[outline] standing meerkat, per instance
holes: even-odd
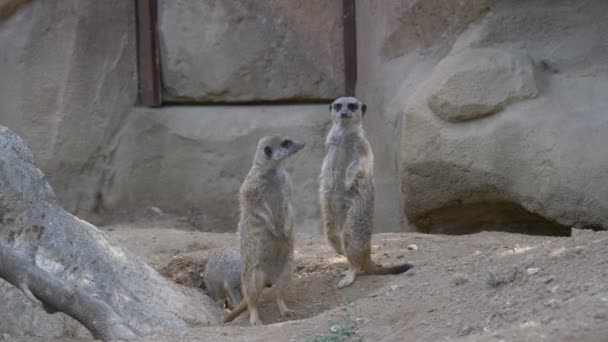
[[[207,291],[212,299],[217,302],[221,301],[225,308],[231,309],[236,306],[241,302],[241,257],[239,248],[229,247],[216,250],[209,258],[205,266],[203,274],[203,278]]]
[[[260,138],[252,166],[240,189],[239,197],[240,207],[240,220],[238,225],[242,262],[241,280],[242,284],[243,300],[226,318],[224,322],[230,322],[248,308],[250,312],[250,324],[261,325],[257,303],[263,288],[277,285],[277,293],[276,302],[281,315],[284,316],[291,313],[284,301],[285,292],[290,284],[293,271],[294,233],[294,214],[291,202],[291,184],[289,176],[283,165],[283,161],[303,148],[305,144],[285,137],[269,136]]]
[[[338,254],[345,255],[350,267],[338,284],[338,288],[349,286],[355,281],[358,271],[362,270],[369,274],[400,274],[414,267],[408,264],[386,267],[374,264],[371,259],[371,243],[373,227],[374,197],[375,187],[373,177],[374,156],[362,126],[362,121],[367,106],[354,97],[340,97],[329,106],[333,124],[326,138],[326,155],[323,161],[320,179],[320,200],[324,230],[329,243]]]

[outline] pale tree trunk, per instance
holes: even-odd
[[[52,275],[38,267],[24,255],[0,242],[0,277],[17,287],[33,302],[40,305],[49,313],[61,311],[74,318],[85,326],[91,333],[94,338],[106,341],[119,340],[131,340],[138,339],[139,335],[105,302],[92,296],[84,291],[67,282]]]
[[[221,314],[211,299],[196,291],[179,286],[164,278],[129,251],[111,243],[103,232],[92,225],[69,214],[57,204],[53,191],[46,181],[43,173],[34,166],[31,152],[19,137],[6,128],[0,126],[0,277],[17,287],[32,301],[42,303],[47,311],[63,312],[83,324],[94,337],[105,340],[138,338],[136,336],[171,329],[183,329],[195,324],[208,324],[217,322]],[[0,315],[18,315],[22,313],[8,311]],[[17,323],[20,317],[11,317]]]

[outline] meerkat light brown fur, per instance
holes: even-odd
[[[283,165],[284,160],[304,147],[303,143],[285,137],[267,136],[259,140],[253,165],[241,187],[239,198],[241,215],[238,227],[242,260],[241,280],[244,300],[226,317],[225,322],[231,321],[248,308],[250,312],[250,324],[255,325],[262,325],[258,312],[258,299],[264,287],[277,286],[277,305],[281,315],[284,316],[292,312],[284,302],[285,293],[291,281],[293,270],[294,236],[294,216],[291,200],[291,184],[289,176]]]
[[[241,257],[239,249],[234,247],[216,249],[206,263],[203,274],[203,278],[207,291],[212,299],[217,302],[221,301],[226,308],[231,309],[236,306],[241,302]]]
[[[349,286],[355,281],[358,271],[364,271],[369,274],[398,274],[408,270],[413,266],[406,264],[389,267],[385,267],[374,264],[371,259],[371,243],[373,227],[374,195],[375,187],[373,177],[374,156],[362,126],[362,120],[367,107],[354,97],[340,97],[329,106],[333,123],[326,140],[326,155],[323,161],[320,179],[320,200],[324,230],[329,243],[338,254],[346,256],[350,267],[338,284],[338,288]]]

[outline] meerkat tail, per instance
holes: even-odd
[[[224,320],[224,324],[233,320],[246,310],[247,310],[248,306],[246,300],[242,300],[238,306],[232,310]]]
[[[378,275],[396,274],[400,274],[405,272],[413,268],[413,265],[407,263],[393,266],[387,266],[377,265],[372,262],[370,262],[362,269],[369,274]]]

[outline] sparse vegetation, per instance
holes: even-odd
[[[341,316],[341,320],[336,322],[331,323],[329,329],[332,334],[319,336],[306,339],[305,342],[332,342],[363,341],[363,337],[357,333],[356,329],[357,327],[357,321],[353,319],[349,311],[349,310],[353,305],[352,301],[346,297],[344,306],[342,308],[343,313]]]

